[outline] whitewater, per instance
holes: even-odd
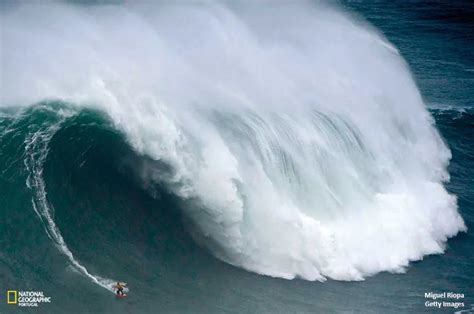
[[[1,10],[2,44],[0,90],[0,105],[5,106],[27,106],[49,99],[59,99],[79,108],[93,108],[106,113],[134,150],[143,157],[134,167],[143,187],[152,193],[156,185],[164,186],[171,193],[179,197],[188,228],[194,239],[223,261],[256,273],[290,279],[297,277],[308,280],[359,280],[382,271],[403,272],[410,261],[421,260],[425,255],[444,253],[447,239],[467,229],[457,210],[456,198],[448,193],[442,184],[449,180],[447,168],[451,155],[435,127],[407,65],[396,49],[377,31],[357,18],[331,5],[302,2],[287,4],[213,4],[207,2],[191,5],[151,4],[117,6],[29,5]],[[70,261],[84,275],[97,279],[75,260],[54,223],[48,204],[34,201],[38,216],[47,221],[47,231]],[[28,169],[38,171],[44,157],[40,156]],[[55,129],[45,131],[43,152]],[[30,182],[35,184],[45,198],[46,194],[42,181]]]

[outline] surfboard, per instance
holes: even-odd
[[[121,294],[123,295],[116,294],[116,297],[121,298],[123,298],[127,296],[127,294]]]

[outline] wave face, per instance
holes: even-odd
[[[108,279],[92,274],[82,265],[78,262],[67,245],[54,219],[54,207],[49,203],[47,195],[45,180],[43,175],[45,162],[48,157],[48,153],[50,149],[50,142],[52,139],[61,128],[63,123],[69,118],[75,115],[74,111],[55,106],[61,110],[55,110],[54,106],[43,105],[37,107],[33,110],[19,115],[15,118],[19,120],[35,117],[35,113],[45,117],[38,122],[29,124],[29,131],[25,137],[24,142],[24,165],[28,174],[26,181],[26,185],[33,195],[31,201],[34,211],[41,221],[49,238],[56,246],[68,259],[73,269],[85,276],[100,286],[114,293],[113,286],[116,280]],[[22,133],[22,128],[15,128],[14,126],[22,123],[17,121],[11,116],[7,116],[5,120],[9,125],[4,133]]]
[[[293,4],[228,6],[204,4],[181,6],[170,5],[106,6],[25,5],[2,12],[4,50],[2,60],[1,105],[29,105],[45,99],[58,99],[105,113],[140,158],[133,167],[143,187],[153,194],[159,186],[177,197],[193,238],[222,260],[256,273],[285,278],[357,280],[381,271],[400,272],[411,261],[422,259],[423,255],[443,253],[446,239],[467,228],[457,211],[456,198],[445,190],[442,183],[450,178],[446,170],[451,155],[438,133],[404,61],[393,46],[374,30],[337,9],[317,4],[299,3]],[[46,231],[54,234],[55,228]]]

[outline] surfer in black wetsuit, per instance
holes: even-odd
[[[116,294],[118,295],[122,295],[124,294],[123,289],[124,289],[124,285],[120,284],[120,282],[117,282],[116,286],[115,284]]]

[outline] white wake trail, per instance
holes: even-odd
[[[42,223],[48,236],[54,243],[60,252],[66,256],[73,268],[96,284],[114,293],[113,285],[116,281],[91,274],[83,265],[78,262],[64,240],[61,233],[54,220],[54,209],[47,199],[47,194],[43,174],[44,164],[48,154],[50,141],[66,119],[74,113],[65,113],[58,121],[51,125],[39,128],[38,130],[28,135],[25,141],[25,155],[24,164],[28,172],[26,184],[29,189],[33,191],[32,205],[35,212]]]

